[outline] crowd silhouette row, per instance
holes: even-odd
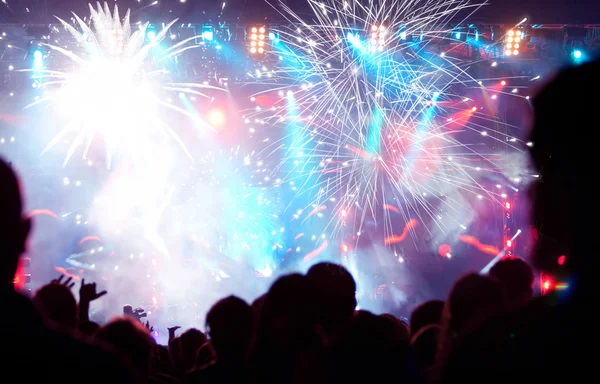
[[[356,309],[356,284],[351,274],[341,265],[322,262],[311,267],[306,274],[291,274],[278,278],[264,295],[250,303],[233,296],[218,300],[207,313],[205,323],[179,333],[177,325],[170,328],[168,346],[158,345],[150,334],[150,325],[142,323],[130,306],[124,315],[101,325],[89,320],[89,304],[108,293],[97,291],[96,284],[58,278],[36,291],[31,300],[15,291],[13,281],[20,257],[24,253],[32,223],[24,215],[19,180],[9,165],[0,159],[0,267],[2,312],[0,321],[5,351],[2,367],[5,379],[21,381],[179,383],[359,383],[374,382],[430,383],[487,382],[584,380],[586,370],[593,368],[592,355],[580,346],[594,341],[579,337],[586,325],[580,298],[587,292],[585,259],[578,257],[583,251],[572,246],[582,231],[576,230],[577,194],[581,180],[590,183],[585,177],[577,178],[574,165],[582,146],[564,128],[573,123],[571,111],[594,107],[594,97],[581,97],[585,89],[597,89],[600,84],[600,63],[592,63],[562,72],[541,91],[533,102],[534,117],[532,159],[542,176],[540,183],[531,189],[532,221],[539,245],[528,260],[513,257],[500,260],[487,274],[469,273],[457,279],[445,301],[428,301],[415,308],[408,323],[389,314],[379,315]],[[533,298],[534,273],[531,265],[570,281],[570,290]],[[566,262],[559,268],[556,261],[561,255]],[[79,304],[72,290],[79,289]]]

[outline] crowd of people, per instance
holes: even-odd
[[[291,274],[278,278],[266,293],[250,304],[235,296],[225,297],[214,304],[207,314],[206,323],[180,333],[177,325],[169,329],[168,346],[158,345],[151,335],[151,325],[140,321],[133,312],[102,325],[90,321],[88,314],[91,302],[101,299],[107,292],[98,292],[95,284],[59,278],[36,291],[31,300],[14,291],[13,281],[20,255],[24,253],[32,222],[23,215],[23,204],[17,176],[6,162],[0,161],[0,298],[3,310],[0,321],[6,351],[2,359],[3,373],[8,380],[78,382],[223,383],[249,382],[268,383],[381,382],[444,383],[480,381],[505,383],[509,380],[561,381],[583,379],[587,368],[593,367],[589,356],[579,345],[594,342],[579,336],[582,329],[588,329],[578,304],[587,288],[587,275],[574,238],[580,235],[574,220],[578,200],[574,194],[583,178],[577,178],[574,168],[576,140],[559,132],[572,122],[571,110],[593,107],[593,97],[576,101],[574,96],[583,89],[600,85],[600,63],[591,63],[563,72],[535,98],[532,158],[543,177],[540,184],[532,189],[533,221],[539,244],[530,261],[539,269],[557,272],[557,259],[563,255],[560,273],[570,281],[570,291],[533,298],[534,273],[529,263],[521,258],[504,258],[493,266],[487,275],[470,273],[458,278],[445,301],[427,301],[413,310],[408,323],[389,314],[376,314],[356,309],[356,285],[352,276],[343,266],[331,263],[317,263],[305,274]],[[72,289],[80,289],[78,304]]]

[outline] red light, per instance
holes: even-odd
[[[558,264],[562,266],[562,264],[563,266],[566,260],[566,256],[564,255],[563,255],[558,258]]]
[[[506,84],[506,81],[502,80],[500,84],[503,86],[507,85]]]
[[[510,202],[506,202],[505,204],[505,208],[510,210],[511,208],[511,204]]]
[[[506,247],[511,247],[512,245],[512,239],[511,241],[510,239],[506,241]]]
[[[477,108],[476,107],[472,107],[471,111],[472,109],[472,113],[473,112],[477,111]]]
[[[342,247],[343,252],[348,252],[348,246],[345,244],[343,244]]]
[[[549,290],[551,286],[551,282],[548,280],[543,283],[543,287],[545,290]]]

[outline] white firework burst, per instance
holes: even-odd
[[[105,144],[107,164],[109,168],[114,155],[122,153],[132,156],[147,155],[148,147],[144,143],[164,140],[166,136],[178,142],[185,151],[185,147],[177,134],[160,119],[160,108],[168,108],[207,125],[194,114],[167,101],[159,96],[159,91],[181,92],[205,97],[202,88],[217,88],[202,84],[169,82],[167,71],[160,69],[147,70],[149,53],[158,46],[177,20],[173,20],[147,42],[148,22],[132,31],[129,9],[122,21],[116,4],[113,13],[106,2],[103,7],[99,2],[96,9],[90,5],[92,26],[77,16],[73,15],[81,31],[59,18],[62,25],[73,37],[83,53],[51,44],[46,45],[52,50],[58,52],[71,61],[73,70],[65,71],[58,69],[35,69],[33,76],[46,91],[45,96],[27,107],[43,103],[52,103],[67,122],[63,129],[50,141],[44,151],[48,151],[66,136],[73,135],[64,163],[66,164],[79,148],[83,146],[83,155],[85,159],[94,140],[101,136]],[[188,44],[199,36],[193,36],[163,50],[157,61],[169,59],[195,46]]]
[[[255,99],[267,94],[279,93],[280,98],[273,108],[256,112],[264,122],[278,122],[288,127],[286,134],[269,148],[269,154],[278,148],[284,155],[277,171],[285,173],[287,181],[294,181],[298,199],[313,206],[328,205],[331,219],[328,231],[334,233],[344,226],[350,227],[349,233],[360,232],[368,219],[383,224],[387,237],[394,234],[390,211],[401,215],[406,222],[415,217],[433,222],[425,226],[438,228],[443,232],[468,222],[467,214],[469,198],[482,195],[499,202],[501,194],[487,190],[481,183],[481,169],[498,167],[475,148],[482,141],[466,143],[464,138],[475,131],[480,139],[482,128],[503,125],[499,119],[480,110],[472,99],[465,97],[468,91],[485,88],[467,72],[473,60],[444,54],[439,49],[441,41],[450,42],[456,51],[468,47],[468,43],[455,38],[450,23],[460,11],[474,10],[481,6],[465,0],[374,0],[361,2],[354,0],[307,0],[315,14],[311,22],[285,7],[284,14],[294,26],[282,29],[272,43],[272,52],[281,64],[256,81],[266,86],[267,90],[254,95]]]

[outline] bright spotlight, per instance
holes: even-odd
[[[33,55],[35,60],[42,60],[43,56],[42,52],[38,50],[36,50]]]
[[[214,128],[219,128],[223,125],[225,121],[225,117],[224,113],[220,110],[216,109],[212,109],[214,110],[209,111],[207,118],[208,119],[208,123]]]
[[[272,33],[267,34],[267,29],[263,26],[257,26],[255,27],[251,27],[250,31],[251,31],[250,39],[249,50],[252,55],[257,53],[262,54],[266,52],[264,48],[266,39],[270,38]],[[256,47],[260,47],[257,49]]]
[[[582,52],[580,50],[577,50],[573,51],[573,57],[576,59],[580,59],[582,56]]]
[[[504,39],[504,50],[505,56],[516,56],[520,53],[519,49],[520,45],[519,44],[523,36],[522,31],[520,30],[514,30],[510,29],[507,33]]]
[[[384,25],[373,25],[371,29],[371,35],[370,46],[371,52],[382,51],[386,41],[385,36],[386,33]]]

